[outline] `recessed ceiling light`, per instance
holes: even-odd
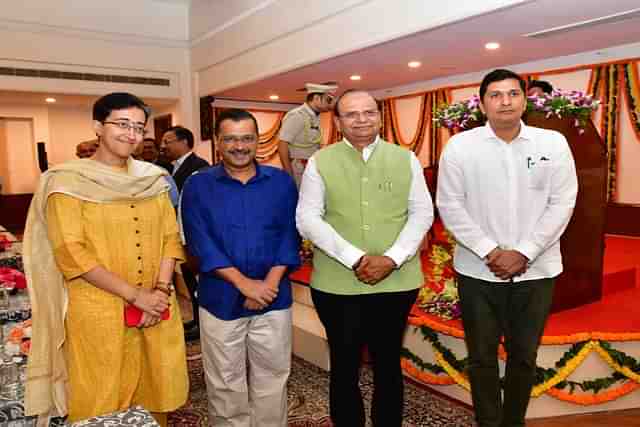
[[[271,100],[278,100],[279,98],[279,96],[274,94],[275,95],[270,95],[269,98]]]
[[[408,66],[411,68],[417,68],[421,66],[421,62],[417,61],[412,61],[408,63]]]
[[[56,99],[51,97],[49,97],[44,100],[48,103],[55,103],[56,101]]]
[[[361,76],[359,75],[354,75],[350,76],[350,79],[354,81],[358,81],[361,80]]]
[[[500,44],[496,42],[490,42],[485,44],[485,48],[488,50],[495,50],[500,48]]]

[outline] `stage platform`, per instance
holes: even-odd
[[[538,366],[547,370],[545,379],[536,385],[527,417],[533,418],[640,407],[640,239],[618,236],[606,236],[605,243],[603,297],[600,301],[552,314],[548,320],[538,358]],[[456,369],[466,356],[461,320],[446,320],[413,307],[405,340],[406,354],[402,361],[405,374],[452,397],[470,404],[468,382],[462,371]],[[311,267],[305,266],[291,275],[294,285],[294,353],[324,368],[329,368],[324,333],[313,308],[307,287],[312,275]],[[579,387],[599,384],[604,387],[595,394],[592,390],[582,391]],[[613,372],[617,373],[624,380],[616,380]],[[572,385],[576,390],[569,392]]]

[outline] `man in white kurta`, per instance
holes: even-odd
[[[485,126],[457,134],[448,141],[440,160],[437,195],[437,205],[445,226],[454,236],[458,244],[454,255],[466,342],[469,354],[469,372],[473,402],[479,427],[525,426],[524,419],[535,375],[537,349],[551,305],[554,279],[563,271],[559,240],[572,215],[578,188],[574,162],[566,139],[559,132],[526,126],[520,120],[526,107],[525,82],[516,74],[507,70],[496,70],[484,77],[480,90],[481,107],[488,121]],[[508,355],[504,382],[503,399],[498,370],[497,352],[500,336],[504,336]]]

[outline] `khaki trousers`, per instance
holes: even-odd
[[[292,324],[291,309],[271,311],[267,313],[230,321],[220,320],[201,307],[200,312],[200,327],[203,362],[208,398],[210,426],[215,427],[287,427],[287,399],[286,384],[290,373]]]

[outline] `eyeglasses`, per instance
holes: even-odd
[[[104,121],[103,124],[109,124],[114,125],[120,129],[120,130],[127,131],[133,130],[135,134],[140,135],[144,135],[145,131],[145,125],[133,123],[129,121]]]
[[[352,111],[342,114],[341,113],[339,117],[347,121],[354,121],[363,117],[366,120],[374,120],[379,116],[380,112],[377,110],[368,110],[362,112],[356,111]]]
[[[258,139],[256,135],[244,135],[240,136],[228,135],[223,136],[219,139],[225,144],[240,143],[244,145],[249,145],[255,143]]]

